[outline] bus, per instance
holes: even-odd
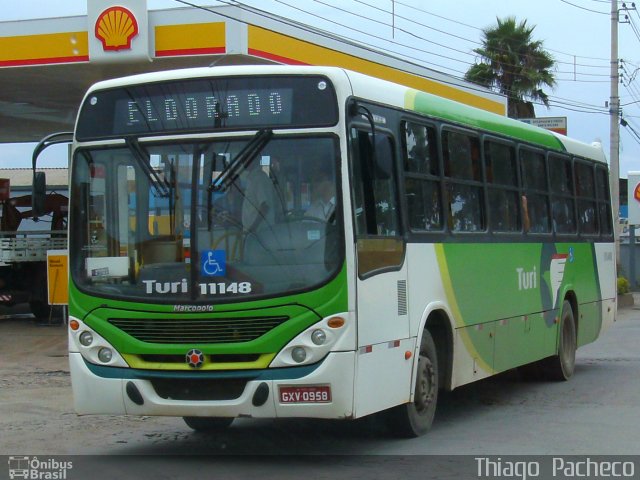
[[[75,409],[80,414],[117,414],[182,417],[196,431],[215,431],[230,426],[235,418],[297,418],[354,419],[378,413],[396,435],[416,437],[430,430],[440,393],[520,366],[550,379],[567,380],[574,372],[576,348],[594,341],[614,321],[616,309],[616,267],[608,170],[603,150],[514,120],[338,67],[280,66],[229,66],[158,72],[99,82],[90,88],[82,101],[73,135],[69,208],[69,358]]]

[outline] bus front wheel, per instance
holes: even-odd
[[[215,432],[224,430],[230,426],[235,419],[232,417],[183,417],[183,419],[189,427],[198,432]]]
[[[436,409],[439,385],[438,364],[436,348],[431,334],[425,329],[422,337],[417,368],[416,384],[413,402],[397,406],[387,411],[387,424],[393,434],[403,437],[417,437],[426,433],[432,425]]]
[[[558,380],[562,381],[567,380],[573,375],[575,367],[575,361],[577,345],[577,338],[575,321],[572,306],[566,299],[563,304],[559,329],[559,342],[557,355],[548,358],[544,360],[542,365],[545,376],[552,380]]]

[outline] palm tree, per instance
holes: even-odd
[[[549,107],[548,95],[540,88],[546,85],[552,88],[555,84],[554,75],[551,71],[555,63],[553,57],[543,49],[543,41],[533,41],[532,34],[536,26],[528,26],[526,19],[518,23],[514,17],[508,17],[503,20],[497,17],[497,26],[483,29],[482,47],[473,50],[480,56],[480,62],[472,66],[464,76],[468,80],[497,90],[508,97],[508,117],[515,118],[535,117],[532,101],[539,101]]]

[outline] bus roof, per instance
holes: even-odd
[[[463,127],[475,128],[498,135],[552,149],[589,158],[606,163],[606,158],[600,144],[590,145],[532,125],[458,102],[363,74],[337,67],[275,65],[247,65],[193,68],[147,73],[97,82],[91,87],[86,95],[95,90],[107,89],[127,85],[171,81],[192,78],[244,75],[248,73],[267,75],[316,74],[325,75],[335,82],[348,82],[348,90],[353,96],[411,111],[437,119],[445,120]]]
[[[499,135],[568,153],[585,157],[606,163],[606,158],[600,144],[589,144],[575,140],[560,134],[513,119],[470,106],[425,92],[414,90],[382,80],[374,78],[355,72],[347,71],[355,96],[369,99],[383,103],[388,103],[432,118],[445,120],[463,127],[475,128]],[[399,95],[403,97],[401,103],[398,99]]]

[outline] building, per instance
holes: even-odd
[[[88,14],[84,16],[5,22],[0,23],[0,142],[34,142],[53,132],[72,130],[78,107],[87,88],[96,81],[130,74],[186,67],[237,64],[303,64],[339,66],[389,80],[501,114],[506,113],[506,99],[498,94],[429,68],[313,28],[253,8],[234,6],[207,8],[180,8],[148,12],[146,0],[88,0]],[[112,26],[119,22],[124,27],[120,36]]]

